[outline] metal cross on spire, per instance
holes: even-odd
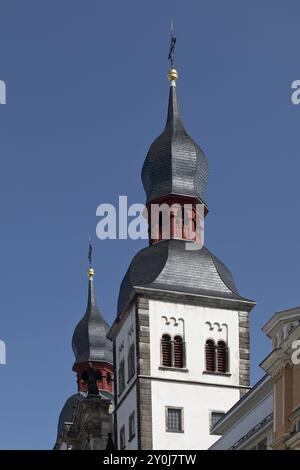
[[[169,50],[168,59],[170,62],[171,68],[174,68],[174,58],[175,52],[176,38],[174,34],[174,30],[173,19],[171,22],[171,41]]]

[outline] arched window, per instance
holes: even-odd
[[[205,350],[205,361],[206,371],[213,372],[215,372],[216,368],[215,346],[215,344],[213,340],[208,340],[206,341]]]
[[[112,379],[111,376],[111,375],[108,371],[106,375],[106,380],[107,384],[110,384]]]
[[[185,230],[188,230],[189,226],[189,214],[187,210],[186,210],[184,206],[181,206],[178,210],[176,214],[176,231],[175,236],[181,238],[185,238]]]
[[[162,337],[161,343],[162,357],[162,365],[168,367],[172,367],[172,345],[170,336],[166,334],[165,333]]]
[[[101,370],[96,370],[96,372],[95,377],[97,381],[102,381],[102,374]]]
[[[82,381],[87,382],[89,378],[87,371],[85,371],[83,372],[81,377]]]
[[[158,239],[161,240],[162,240],[163,230],[163,215],[161,211],[159,213],[159,228]]]
[[[217,372],[226,373],[227,371],[227,350],[226,345],[224,341],[219,341],[217,345]]]
[[[175,336],[174,339],[174,367],[181,368],[183,368],[184,364],[184,347],[183,341],[181,336]]]

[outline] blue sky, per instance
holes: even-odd
[[[163,128],[167,112],[168,84],[166,77],[170,17],[174,18],[177,36],[176,63],[180,76],[177,89],[184,123],[190,134],[205,151],[209,162],[209,180],[206,198],[210,211],[206,221],[206,244],[232,271],[241,294],[258,302],[251,314],[252,384],[263,374],[258,364],[269,353],[270,345],[260,328],[275,311],[300,304],[299,139],[300,107],[291,104],[291,83],[299,78],[299,28],[300,4],[295,0],[272,0],[140,1],[26,0],[0,0],[0,79],[7,83],[7,104],[0,106],[0,200],[1,222],[0,265],[0,338],[7,344],[7,366],[0,365],[0,449],[52,449],[60,409],[68,396],[76,391],[71,340],[74,327],[85,311],[87,291],[87,245],[89,232],[95,240],[96,208],[102,202],[117,203],[119,195],[128,195],[129,203],[145,201],[140,173],[149,145]],[[98,241],[94,243],[95,281],[99,306],[109,323],[114,320],[119,285],[133,255],[145,245],[145,241]]]

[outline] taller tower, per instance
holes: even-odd
[[[179,212],[183,213],[187,202],[191,208],[186,217],[180,218],[176,213],[172,215],[171,226],[168,240],[161,236],[163,228],[159,219],[158,235],[153,238],[150,229],[149,246],[141,250],[133,259],[120,287],[117,317],[110,331],[110,336],[114,343],[114,360],[116,373],[115,404],[115,437],[119,449],[207,449],[219,438],[210,432],[211,427],[249,388],[249,340],[248,313],[256,303],[239,295],[230,271],[215,255],[206,248],[191,250],[187,249],[187,242],[193,244],[197,241],[191,228],[196,214],[195,206],[199,203],[204,205],[204,214],[208,212],[204,199],[208,173],[207,160],[203,152],[185,130],[180,116],[176,88],[177,72],[173,67],[169,72],[170,87],[167,120],[164,131],[150,146],[142,171],[142,179],[147,197],[147,206],[150,210],[154,204],[176,205]]]

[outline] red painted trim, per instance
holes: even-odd
[[[99,390],[105,390],[113,394],[113,383],[114,379],[113,372],[113,365],[109,363],[105,362],[98,362],[93,361],[77,364],[73,368],[77,375],[77,379],[78,391],[87,391],[88,382],[83,380],[82,376],[83,376],[85,372],[87,373],[90,368],[90,363],[96,371],[101,373],[101,379],[97,381],[97,385]],[[110,375],[110,380],[108,379]]]

